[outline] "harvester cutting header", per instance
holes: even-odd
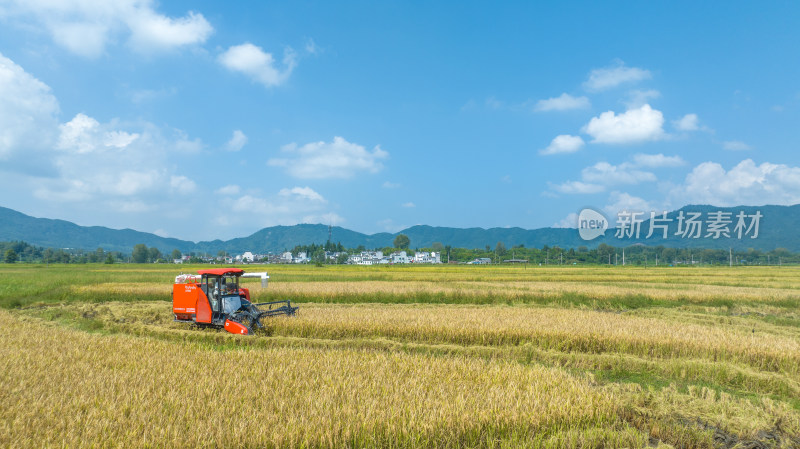
[[[220,268],[218,269],[199,270],[197,275],[187,274],[176,276],[172,294],[175,321],[195,324],[199,326],[222,328],[234,334],[251,335],[263,326],[260,320],[264,317],[279,315],[294,315],[298,308],[292,306],[289,300],[278,301],[254,304],[250,301],[250,289],[239,287],[239,277],[260,277],[262,287],[266,287],[269,277],[266,273],[246,273],[240,268]]]

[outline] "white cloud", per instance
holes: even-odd
[[[124,149],[140,137],[138,133],[130,133],[119,130],[104,130],[98,121],[80,112],[70,121],[59,126],[60,133],[56,149],[79,154],[91,153],[108,149]]]
[[[52,180],[43,180],[34,191],[35,196],[43,200],[74,202],[109,200],[114,209],[121,210],[122,206],[143,196],[156,195],[172,187],[172,179],[164,170],[140,168],[125,170],[120,167],[114,167],[104,166],[99,170],[84,158],[73,158],[60,160],[61,169],[60,178]]]
[[[103,53],[108,40],[108,35],[110,31],[109,26],[105,24],[86,22],[74,23],[54,21],[49,21],[46,25],[50,32],[54,41],[59,45],[71,52],[87,58],[94,58],[99,57]]]
[[[116,171],[107,175],[103,174],[98,176],[85,178],[93,183],[86,185],[91,188],[96,192],[107,194],[122,196],[133,196],[142,193],[153,193],[160,190],[161,185],[165,185],[168,179],[170,187],[179,188],[183,180],[165,176],[167,174],[162,170],[141,168],[137,170]]]
[[[6,11],[7,16],[12,16],[19,21],[31,20],[24,25],[35,27],[42,27],[48,31],[57,44],[76,54],[86,57],[94,58],[101,56],[109,43],[114,42],[119,35],[128,35],[128,43],[138,51],[147,52],[172,49],[205,42],[212,33],[213,28],[203,15],[189,11],[186,16],[175,18],[168,17],[155,11],[153,2],[148,0],[123,0],[110,2],[102,0],[59,1],[43,0],[13,0]]]
[[[614,143],[623,144],[657,140],[664,137],[663,124],[663,115],[660,111],[653,109],[646,104],[637,109],[631,109],[618,115],[611,111],[604,112],[598,117],[594,117],[582,130],[593,137],[593,143]]]
[[[633,109],[638,108],[645,104],[648,104],[651,100],[659,98],[661,94],[658,90],[652,89],[646,90],[633,90],[627,93],[627,99],[624,103],[626,104],[629,109]]]
[[[562,111],[578,109],[586,109],[590,107],[590,102],[588,98],[584,96],[578,97],[574,97],[564,92],[561,96],[547,99],[539,100],[534,107],[534,111]]]
[[[402,207],[407,208],[413,208],[417,206],[412,202],[407,202],[402,204]]]
[[[228,185],[220,188],[216,190],[215,191],[216,194],[228,196],[238,195],[240,192],[240,187],[237,185]]]
[[[731,151],[745,151],[753,148],[749,145],[740,141],[727,141],[723,143],[723,149]]]
[[[306,200],[313,201],[326,202],[326,200],[318,193],[309,187],[307,186],[305,187],[295,187],[290,189],[284,188],[279,191],[279,195],[286,197],[294,197],[301,198]]]
[[[567,182],[555,185],[551,184],[550,187],[555,191],[566,194],[590,194],[602,192],[605,189],[603,185],[588,183],[577,181],[567,181]]]
[[[173,191],[178,193],[184,195],[191,193],[195,191],[197,186],[195,182],[185,176],[176,175],[172,175],[170,179],[170,184]]]
[[[379,161],[388,157],[388,153],[377,146],[370,152],[360,145],[348,142],[344,138],[336,136],[331,143],[321,141],[310,143],[299,147],[294,143],[283,147],[282,151],[292,156],[291,158],[275,158],[268,161],[271,166],[285,167],[290,176],[303,179],[350,178],[358,172],[365,172],[376,173],[382,169],[384,165]]]
[[[58,149],[69,150],[79,153],[88,153],[94,151],[97,145],[96,138],[96,134],[100,126],[96,120],[81,113],[79,113],[70,121],[59,126],[61,132],[57,146]]]
[[[251,195],[244,195],[234,201],[231,205],[232,211],[239,212],[266,217],[272,216],[273,217],[283,216],[291,213],[291,208],[289,204],[276,202],[265,198]],[[225,221],[220,224],[230,224]],[[280,224],[279,220],[273,224]]]
[[[86,113],[79,113],[65,123],[58,124],[58,102],[47,85],[37,80],[11,61],[0,55],[0,161],[0,170],[14,174],[18,189],[53,206],[65,208],[79,208],[81,203],[94,211],[134,213],[157,210],[167,213],[176,210],[175,200],[196,190],[198,185],[185,174],[178,173],[175,165],[170,160],[170,155],[184,151],[195,151],[203,146],[199,139],[192,140],[182,131],[161,128],[147,122],[123,123],[116,119],[103,124]]]
[[[148,51],[154,49],[163,50],[205,42],[212,33],[213,28],[207,20],[201,14],[190,11],[187,16],[175,19],[158,14],[149,9],[140,9],[126,21],[131,31],[131,37],[130,41],[133,47],[141,51]]]
[[[677,120],[673,120],[673,125],[677,130],[684,131],[695,131],[700,129],[699,124],[699,119],[697,115],[698,114],[690,113]]]
[[[628,164],[621,164],[617,166],[604,162],[599,162],[594,165],[583,169],[582,172],[582,180],[589,183],[609,185],[624,184],[637,184],[643,182],[651,182],[656,180],[656,176],[652,173],[634,169]]]
[[[310,223],[329,223],[340,224],[347,220],[330,210],[326,210],[327,202],[319,193],[308,187],[282,188],[277,194],[269,196],[262,196],[254,194],[247,194],[235,199],[231,203],[231,210],[248,216],[252,226],[262,227],[280,225],[293,225],[301,222]],[[227,217],[221,216],[216,219],[217,225],[228,226],[240,226],[238,222],[232,221]]]
[[[569,214],[561,220],[553,224],[552,227],[557,228],[577,228],[578,218],[578,214],[573,212]]]
[[[247,136],[240,130],[234,130],[231,138],[225,145],[225,150],[234,152],[241,150],[245,144],[247,144],[248,140]]]
[[[54,143],[58,122],[59,104],[48,86],[26,72],[11,60],[0,54],[0,160],[8,159],[14,154],[25,152],[29,155],[31,151],[47,150]]]
[[[296,65],[295,53],[289,48],[285,49],[283,61],[284,68],[282,70],[276,67],[276,62],[271,53],[264,52],[261,48],[248,42],[243,44],[231,47],[219,56],[218,61],[229,70],[241,72],[257,82],[269,87],[280,85],[287,80]]]
[[[203,143],[199,138],[191,139],[183,130],[173,130],[174,135],[171,142],[171,146],[176,152],[185,153],[196,153],[203,149]]]
[[[660,153],[658,154],[644,154],[640,153],[633,156],[633,165],[637,167],[659,168],[672,167],[676,167],[684,165],[686,162],[679,156],[666,156]]]
[[[642,218],[645,219],[649,218],[649,212],[653,211],[660,212],[657,208],[653,207],[653,205],[645,199],[631,195],[625,192],[612,191],[609,196],[610,203],[603,207],[606,216],[611,223],[616,223],[619,212],[627,211],[628,212],[643,212]]]
[[[553,139],[548,147],[538,152],[543,155],[563,154],[576,152],[577,151],[584,146],[584,142],[582,138],[578,136],[566,135],[559,135]]]
[[[719,163],[707,162],[698,165],[687,176],[683,184],[674,188],[670,194],[671,199],[676,203],[687,204],[708,204],[716,206],[759,205],[767,204],[790,205],[800,203],[800,167],[793,167],[781,164],[763,163],[757,166],[752,159],[746,159],[727,171]]]
[[[198,140],[190,140],[183,132],[173,131],[173,136],[164,136],[161,129],[149,123],[137,125],[141,131],[133,133],[123,129],[116,121],[101,123],[86,114],[79,113],[72,120],[56,127],[59,131],[59,138],[50,159],[57,170],[57,175],[50,179],[42,179],[36,182],[34,196],[48,201],[71,202],[94,202],[115,211],[130,213],[167,207],[174,198],[194,193],[197,188],[196,182],[186,176],[175,172],[175,168],[168,162],[170,154],[180,152],[200,144]]]
[[[618,61],[614,66],[592,70],[586,82],[584,82],[584,87],[590,91],[601,91],[613,88],[622,84],[632,83],[651,78],[651,74],[648,70],[632,67],[626,67],[622,61]]]
[[[751,159],[745,159],[727,171],[717,162],[705,162],[694,167],[681,184],[668,187],[662,200],[645,199],[619,190],[612,191],[609,195],[608,204],[602,208],[612,222],[616,220],[616,214],[621,211],[632,211],[648,213],[652,211],[658,213],[688,204],[705,204],[721,207],[731,207],[743,205],[756,206],[771,204],[780,205],[792,205],[800,203],[800,167],[789,166],[782,164],[765,163],[757,164]],[[615,168],[611,166],[600,167],[596,165],[585,170],[583,181],[571,181],[558,185],[550,185],[551,191],[569,194],[589,194],[601,192],[606,186],[615,184],[608,179],[616,179],[616,184],[624,184],[623,180],[615,176],[619,174],[620,167],[630,169],[637,162],[621,164]],[[666,166],[675,162],[668,162]],[[594,183],[589,181],[596,179]]]
[[[385,181],[382,185],[383,188],[390,189],[396,189],[401,187],[401,184],[399,183],[394,183],[387,181]]]
[[[129,133],[122,131],[109,131],[104,134],[102,144],[107,147],[121,148],[125,148],[136,140],[140,135],[136,133]]]
[[[315,42],[312,38],[308,38],[305,47],[306,52],[313,55],[317,55],[320,51],[319,47],[317,46]]]
[[[686,163],[678,156],[665,156],[661,154],[639,154],[633,156],[633,162],[624,162],[618,165],[613,165],[607,162],[602,161],[581,170],[581,181],[568,181],[562,184],[550,185],[551,189],[561,193],[570,194],[591,194],[603,191],[609,186],[631,184],[638,184],[644,182],[654,182],[658,180],[654,173],[642,170],[639,168],[663,168],[680,166]]]

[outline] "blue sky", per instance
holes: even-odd
[[[551,2],[330,2],[238,3],[202,2],[0,0],[0,204],[35,216],[66,219],[81,224],[135,229],[191,240],[240,237],[272,224],[331,223],[363,232],[396,231],[415,224],[462,227],[519,227],[572,226],[576,212],[589,205],[613,217],[619,210],[672,210],[687,204],[744,205],[800,203],[800,163],[798,153],[800,102],[799,10],[795,2],[700,4],[693,2]]]

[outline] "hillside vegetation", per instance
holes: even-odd
[[[300,224],[292,226],[274,226],[261,229],[250,235],[224,241],[220,240],[194,242],[126,229],[120,230],[97,226],[80,226],[67,221],[33,217],[0,206],[0,241],[25,241],[37,246],[56,248],[74,248],[93,251],[100,247],[107,251],[129,253],[137,243],[157,248],[166,255],[176,248],[184,253],[195,252],[216,255],[219,250],[238,255],[246,251],[262,254],[286,251],[299,245],[324,244],[330,236],[332,242],[339,242],[347,248],[378,248],[391,247],[396,236],[403,234],[410,238],[411,248],[429,248],[436,242],[455,248],[477,249],[502,243],[507,247],[524,246],[528,248],[556,247],[577,249],[582,246],[594,248],[601,244],[622,247],[638,244],[676,248],[697,248],[746,251],[750,248],[761,251],[771,251],[781,247],[793,252],[800,252],[800,238],[784,231],[800,227],[800,205],[786,206],[747,206],[722,208],[698,205],[690,205],[669,213],[667,238],[646,238],[649,227],[649,215],[643,215],[640,235],[622,239],[615,237],[614,229],[607,230],[604,236],[588,241],[582,240],[575,228],[463,228],[416,225],[393,234],[387,232],[367,234],[339,227],[330,228],[323,224]],[[719,238],[709,237],[705,227],[699,238],[689,238],[679,235],[676,216],[679,211],[702,213],[705,221],[710,213],[721,211],[728,212],[731,223],[726,228],[733,234]],[[735,238],[736,215],[740,212],[760,215],[758,238],[753,238],[753,230],[742,238]]]

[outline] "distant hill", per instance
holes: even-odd
[[[291,249],[298,245],[305,245],[313,243],[324,244],[328,238],[328,226],[320,224],[300,224],[291,226],[277,226],[264,228],[249,236],[225,241],[218,240],[207,242],[199,242],[196,246],[197,250],[214,254],[221,249],[233,254],[248,251],[257,253],[278,252]],[[339,227],[332,227],[332,242],[339,242],[347,248],[355,248],[361,245],[368,248],[391,246],[396,234],[382,233],[368,235]]]
[[[472,248],[494,247],[498,241],[510,247],[518,245],[540,248],[545,245],[571,249],[583,246],[593,248],[603,243],[618,247],[636,244],[682,248],[686,247],[746,249],[751,248],[768,251],[780,247],[796,252],[800,250],[800,205],[720,208],[700,205],[690,205],[669,213],[668,239],[646,238],[649,222],[645,221],[639,238],[620,239],[614,236],[615,230],[610,228],[602,237],[589,241],[582,240],[576,229],[560,228],[545,228],[530,230],[519,228],[456,228],[419,225],[394,233],[365,234],[339,227],[331,228],[332,240],[350,248],[361,246],[375,248],[391,246],[396,235],[402,233],[409,236],[412,248],[430,247],[435,241],[455,247]],[[58,248],[80,248],[90,250],[100,247],[110,251],[130,252],[135,244],[141,243],[168,252],[176,248],[185,253],[192,251],[215,254],[221,249],[235,254],[250,251],[257,253],[278,252],[300,245],[325,242],[328,238],[328,226],[319,224],[302,224],[291,226],[277,226],[265,228],[249,236],[224,241],[220,240],[196,242],[163,237],[129,229],[117,230],[99,226],[85,227],[67,221],[32,217],[7,208],[0,207],[0,241],[22,240],[34,245]],[[741,210],[750,215],[759,211],[762,215],[758,238],[705,238],[707,214],[714,211],[731,212],[731,231],[736,223],[736,216]],[[703,238],[683,238],[677,234],[677,213],[701,212],[704,221]]]
[[[21,240],[37,246],[57,248],[68,248],[94,250],[100,247],[108,251],[118,251],[130,253],[134,245],[142,242],[149,247],[156,247],[163,251],[171,251],[176,248],[182,251],[192,251],[195,246],[194,242],[160,237],[154,234],[127,229],[120,230],[97,226],[85,227],[64,220],[41,218],[35,218],[7,208],[0,207],[0,241],[16,241]]]

